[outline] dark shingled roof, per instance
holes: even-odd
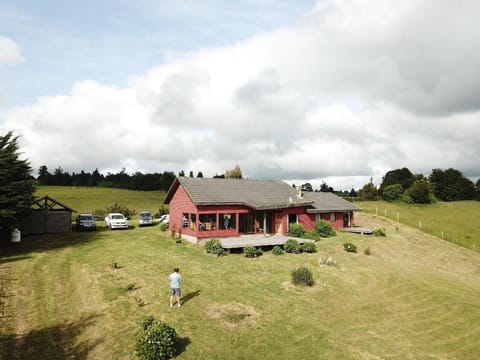
[[[165,199],[165,203],[169,204],[178,186],[181,185],[195,205],[244,205],[257,210],[276,209],[289,207],[304,206],[312,204],[313,200],[297,197],[298,191],[283,181],[265,180],[231,179],[201,178],[177,177],[168,192]]]
[[[305,200],[309,200],[315,202],[307,208],[307,213],[318,213],[336,211],[361,211],[361,208],[333,193],[327,192],[304,192],[303,196]]]

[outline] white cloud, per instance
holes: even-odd
[[[341,188],[359,187],[371,177],[378,183],[386,171],[406,166],[414,172],[429,173],[433,167],[455,167],[479,177],[480,129],[476,122],[480,113],[479,85],[480,35],[475,25],[480,3],[468,2],[404,1],[400,2],[356,1],[321,1],[321,2],[295,26],[262,33],[241,42],[214,49],[203,49],[176,57],[144,73],[131,78],[126,88],[106,86],[93,81],[78,82],[69,95],[39,98],[32,106],[12,109],[4,115],[3,129],[15,128],[21,135],[22,147],[36,169],[44,163],[51,168],[61,165],[64,169],[72,171],[99,169],[115,171],[124,166],[135,171],[190,170],[212,176],[240,164],[244,174],[251,178],[312,179],[318,183],[327,179],[338,183]]]
[[[12,40],[4,36],[0,36],[0,70],[3,65],[9,65],[17,63],[23,60],[20,49],[16,43]]]

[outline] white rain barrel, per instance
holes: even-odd
[[[21,233],[18,229],[14,229],[11,234],[11,239],[9,240],[13,243],[19,243],[21,240]]]

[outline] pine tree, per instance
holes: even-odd
[[[18,137],[14,137],[11,131],[5,135],[0,137],[0,230],[3,239],[9,238],[9,233],[18,225],[21,218],[30,208],[34,201],[35,183],[31,175],[32,170],[27,160],[23,160],[19,159]]]

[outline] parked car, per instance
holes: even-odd
[[[79,214],[76,218],[76,229],[79,230],[92,230],[92,231],[96,230],[96,221],[95,217],[91,214]]]
[[[148,211],[141,211],[139,214],[138,218],[138,222],[139,226],[149,225],[153,225],[153,218],[152,214]]]
[[[159,223],[167,223],[168,225],[169,221],[169,214],[163,214],[165,215],[161,215],[161,217],[159,219]]]
[[[126,217],[123,214],[119,213],[109,213],[105,219],[105,226],[110,228],[111,230],[118,229],[128,229],[128,221]]]

